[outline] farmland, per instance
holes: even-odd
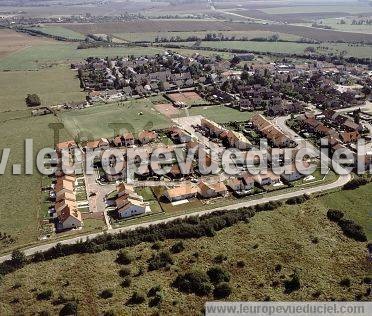
[[[165,128],[169,126],[170,122],[167,118],[155,110],[149,98],[141,100],[121,102],[113,104],[101,105],[81,110],[77,112],[62,112],[61,119],[69,133],[75,136],[80,132],[90,133],[94,139],[102,137],[113,137],[113,130],[107,125],[110,123],[120,123],[127,124],[134,128],[133,132],[138,132],[144,129],[150,129]]]
[[[29,28],[32,30],[40,31],[47,34],[54,36],[58,36],[70,39],[84,40],[85,36],[79,33],[60,26],[50,25],[43,25],[37,27]]]
[[[349,31],[361,33],[372,34],[372,25],[353,25],[352,22],[353,21],[355,17],[346,17],[342,18],[334,18],[324,19],[320,20],[324,26],[325,25],[332,27],[332,29],[342,31]],[[341,20],[345,21],[346,24],[341,24],[340,22]]]
[[[319,53],[327,55],[330,54],[338,55],[346,50],[346,56],[351,56],[363,58],[368,58],[370,55],[371,46],[367,45],[335,44],[327,44],[323,45],[300,43],[278,42],[263,42],[241,41],[228,41],[208,42],[206,41],[201,43],[201,47],[220,48],[224,49],[228,48],[233,49],[245,50],[253,52],[283,53],[296,54],[303,54],[308,47],[312,47]],[[195,42],[178,42],[177,44],[181,45],[192,46]]]
[[[26,109],[25,98],[28,94],[36,93],[40,97],[42,104],[47,106],[73,101],[81,101],[85,99],[85,93],[80,90],[79,81],[76,77],[76,72],[72,71],[65,64],[37,71],[21,72],[17,71],[5,72],[0,72],[0,85],[2,89],[0,92],[0,112],[12,110],[19,110]]]
[[[0,29],[0,59],[10,55],[15,52],[23,50],[30,47],[51,43],[48,40],[40,38],[32,37],[21,33],[17,33],[13,31],[6,29]]]
[[[357,3],[359,5],[319,5],[289,6],[285,6],[260,9],[264,12],[270,14],[281,14],[290,13],[294,14],[297,13],[313,13],[336,12],[342,12],[348,14],[357,14],[361,13],[372,12],[372,8],[366,4]]]
[[[272,212],[262,212],[255,215],[249,223],[241,223],[220,231],[213,237],[183,240],[184,250],[177,254],[171,254],[174,262],[168,269],[147,271],[148,260],[159,251],[168,249],[177,241],[169,240],[156,243],[160,250],[155,250],[152,243],[143,243],[127,249],[134,259],[128,266],[132,282],[126,287],[120,285],[123,280],[117,273],[123,267],[114,262],[118,251],[105,251],[100,253],[68,256],[51,261],[28,265],[22,269],[4,278],[0,288],[0,295],[2,299],[1,311],[2,315],[15,314],[35,314],[45,310],[55,315],[63,306],[56,301],[60,296],[78,301],[78,310],[92,314],[102,314],[109,309],[118,314],[150,314],[157,312],[164,314],[198,314],[203,308],[205,301],[213,301],[213,295],[199,296],[191,294],[183,294],[170,285],[179,274],[194,270],[206,271],[212,266],[218,265],[229,272],[232,292],[228,299],[234,301],[261,301],[269,299],[275,301],[345,300],[352,301],[359,294],[363,300],[368,299],[365,295],[368,285],[362,282],[368,272],[365,243],[359,243],[345,237],[337,226],[326,218],[327,208],[319,198],[298,206],[284,206]],[[159,284],[164,297],[159,307],[149,307],[149,298],[139,305],[126,303],[134,291],[140,291],[146,295],[150,288]],[[298,273],[301,285],[299,290],[286,295],[283,289],[283,280],[287,280],[294,271]],[[48,300],[36,300],[37,293],[52,289],[52,298]],[[99,298],[99,294],[106,289],[110,289],[114,295],[108,299]],[[345,278],[350,279],[351,287],[343,287],[338,283]],[[349,193],[355,195],[361,192],[357,190]],[[334,199],[333,194],[323,199]],[[216,262],[218,256],[226,258]],[[56,265],[59,273],[54,273]],[[16,298],[17,304],[12,303]]]

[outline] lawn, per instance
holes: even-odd
[[[1,201],[0,208],[0,232],[9,234],[15,239],[14,243],[7,245],[2,245],[0,252],[5,252],[18,246],[24,246],[31,243],[36,242],[39,236],[40,222],[44,217],[46,209],[41,191],[42,183],[42,177],[35,169],[33,175],[12,175],[12,164],[22,164],[24,167],[24,142],[26,138],[33,139],[34,145],[34,155],[41,148],[53,146],[53,136],[52,131],[48,128],[48,124],[57,120],[53,116],[18,118],[10,119],[10,113],[6,113],[7,121],[3,121],[0,126],[1,141],[0,142],[0,148],[10,148],[10,155],[6,170],[4,175],[0,175],[0,197]],[[1,121],[3,114],[0,114]],[[66,135],[61,138],[66,139]]]
[[[85,94],[80,88],[79,81],[76,77],[76,72],[72,70],[66,65],[60,65],[51,68],[35,71],[22,71],[0,72],[0,84],[1,88],[0,95],[0,111],[17,110],[21,110],[26,109],[25,98],[27,94],[37,93],[40,98],[43,105],[48,106],[71,101],[80,101],[85,99]]]
[[[43,32],[43,33],[50,34],[50,35],[63,37],[69,39],[85,40],[85,36],[82,34],[69,29],[65,28],[61,26],[51,25],[41,25],[43,26],[39,26],[30,28],[30,29]]]
[[[138,132],[144,129],[158,129],[168,127],[171,123],[168,119],[153,108],[150,97],[150,99],[143,99],[104,105],[97,105],[97,106],[77,111],[72,111],[62,112],[60,116],[61,120],[65,125],[66,129],[72,134],[76,136],[80,132],[89,133],[95,139],[102,137],[114,137],[113,133],[113,129],[109,127],[109,123],[118,123],[127,124],[125,128],[132,130],[134,132]]]
[[[221,105],[215,105],[213,106],[209,106],[193,107],[187,111],[190,116],[198,115],[202,115],[216,122],[220,123],[224,123],[234,121],[246,121],[250,119],[253,115],[258,112],[241,112],[238,110],[234,109]]]
[[[369,300],[365,295],[368,285],[362,282],[368,273],[368,263],[366,259],[366,244],[353,241],[345,237],[337,226],[326,218],[326,209],[310,201],[304,204],[296,206],[284,206],[275,211],[258,213],[247,223],[241,223],[217,232],[215,236],[183,240],[184,250],[180,253],[171,255],[175,263],[168,268],[154,271],[147,271],[149,257],[161,250],[168,250],[178,240],[167,240],[160,242],[160,250],[152,249],[153,243],[143,243],[127,249],[134,259],[129,265],[132,283],[127,287],[121,287],[122,278],[117,275],[122,266],[114,262],[118,251],[105,251],[100,253],[68,256],[51,261],[30,265],[4,278],[0,287],[1,306],[0,310],[3,315],[14,314],[36,314],[46,310],[53,314],[58,314],[63,305],[54,302],[60,296],[78,301],[78,314],[100,315],[110,310],[117,314],[151,315],[155,312],[166,315],[198,315],[203,308],[205,302],[213,300],[213,295],[203,296],[182,293],[170,285],[178,275],[193,270],[205,271],[216,264],[229,272],[232,291],[228,301],[311,301],[315,300],[326,301],[354,301],[357,294],[361,294],[363,300]],[[150,288],[159,284],[164,297],[160,307],[149,307],[150,298],[146,297],[145,302],[137,305],[125,304],[134,291],[140,291],[146,295]],[[284,294],[283,281],[288,280],[294,271],[298,273],[300,280],[300,289],[289,294]],[[36,299],[37,294],[47,290],[53,290],[52,299],[40,301]],[[98,296],[104,289],[111,289],[114,297],[104,300]],[[347,288],[340,286],[339,282],[345,278],[350,278],[351,286]],[[219,255],[223,255],[227,258],[221,263],[216,263],[215,258]],[[59,273],[54,273],[57,265]]]

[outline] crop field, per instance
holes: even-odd
[[[79,33],[63,27],[54,25],[41,25],[43,26],[39,26],[31,28],[30,29],[43,32],[54,36],[60,36],[69,39],[73,39],[84,40],[85,36]]]
[[[275,34],[279,35],[281,39],[297,41],[301,38],[295,35],[282,33],[279,34],[274,32],[268,31],[257,31],[224,31],[216,32],[210,31],[188,32],[152,32],[138,33],[136,32],[116,33],[112,35],[116,37],[124,40],[133,42],[136,41],[147,41],[154,42],[157,37],[166,38],[170,40],[173,38],[177,38],[186,39],[192,36],[196,36],[200,38],[204,38],[208,34],[214,34],[218,35],[223,34],[224,36],[231,37],[242,38],[244,37],[248,39],[257,38],[267,38]]]
[[[15,52],[20,51],[26,49],[30,47],[48,43],[51,42],[45,39],[31,36],[6,29],[0,29],[0,63],[1,59]]]
[[[108,34],[130,33],[167,32],[184,32],[209,31],[217,33],[223,31],[265,31],[295,35],[300,37],[311,38],[320,41],[325,41],[364,42],[372,42],[372,35],[366,34],[336,31],[332,30],[318,29],[303,26],[278,24],[244,23],[240,23],[217,21],[193,20],[140,20],[135,21],[116,23],[86,24],[65,24],[62,26],[83,34],[93,33]]]
[[[43,216],[41,205],[41,175],[34,169],[34,175],[12,175],[12,164],[22,164],[24,167],[24,143],[25,139],[33,139],[34,146],[34,154],[37,153],[37,149],[53,146],[53,135],[52,130],[48,128],[48,124],[57,121],[53,116],[34,117],[26,116],[26,113],[17,112],[0,113],[0,131],[1,137],[0,144],[0,148],[10,148],[10,155],[6,170],[4,175],[0,175],[0,197],[1,201],[0,206],[0,232],[9,234],[15,239],[14,243],[8,244],[0,244],[1,252],[8,251],[18,246],[24,246],[29,243],[36,242],[39,235],[39,224]],[[65,140],[68,136],[62,133],[61,140]]]
[[[16,272],[4,277],[0,286],[1,305],[0,310],[2,315],[18,314],[37,314],[44,310],[57,315],[63,305],[57,301],[59,297],[78,301],[78,314],[100,315],[110,310],[117,314],[149,315],[156,312],[168,315],[196,315],[202,311],[205,301],[213,301],[213,295],[202,296],[180,293],[172,284],[178,275],[197,270],[205,272],[212,266],[219,266],[229,273],[232,292],[226,300],[233,301],[310,301],[317,299],[321,301],[340,300],[354,301],[357,294],[362,296],[362,300],[369,300],[365,295],[368,285],[362,281],[368,274],[368,263],[366,255],[366,244],[354,241],[344,236],[338,226],[326,218],[327,209],[318,198],[304,204],[295,206],[284,206],[274,211],[257,213],[248,223],[240,223],[217,232],[214,237],[207,237],[183,240],[184,250],[177,254],[170,254],[174,262],[166,269],[148,271],[148,260],[160,251],[168,251],[178,240],[167,240],[157,243],[158,250],[150,243],[143,243],[127,249],[134,261],[125,266],[115,263],[117,251],[105,251],[101,253],[73,255],[45,262],[29,265]],[[163,300],[159,306],[151,308],[150,299],[147,294],[151,287],[160,285]],[[300,280],[300,288],[288,294],[284,290],[283,281],[288,280],[296,270]],[[128,300],[134,291],[144,293],[145,301],[138,304],[129,304]],[[132,282],[126,287],[120,285],[124,279],[117,272],[126,266]],[[44,300],[37,300],[36,295],[47,290],[52,290],[51,298]],[[106,299],[100,298],[100,293],[105,289],[112,290],[113,297]],[[346,278],[350,279],[350,287],[342,287],[339,282]],[[360,194],[358,189],[351,194]],[[335,199],[332,194],[327,199]],[[55,274],[55,266],[60,267]]]
[[[367,12],[372,12],[372,7],[366,4],[360,3],[356,5],[317,5],[289,6],[285,6],[260,9],[264,12],[269,14],[300,13],[314,13],[335,12],[342,12],[348,14],[357,14],[361,13],[365,14]]]
[[[306,48],[312,47],[319,53],[327,55],[331,53],[337,55],[345,51],[347,56],[352,56],[356,57],[367,58],[371,56],[371,45],[354,44],[356,45],[348,44],[339,44],[331,43],[322,45],[316,44],[297,43],[281,42],[263,42],[241,41],[221,41],[215,42],[205,41],[201,43],[201,47],[220,48],[225,48],[245,50],[253,52],[285,53],[302,54],[304,53]],[[193,46],[194,42],[180,42],[179,45]]]
[[[75,136],[80,132],[88,133],[95,139],[102,137],[114,137],[113,133],[113,129],[109,127],[109,123],[118,123],[127,124],[128,128],[133,132],[138,132],[147,129],[156,129],[168,127],[171,123],[167,118],[155,110],[149,99],[143,99],[139,100],[123,102],[119,103],[96,106],[77,111],[70,111],[62,112],[60,117],[66,128],[69,133]]]
[[[234,121],[246,121],[250,119],[253,115],[258,112],[241,112],[238,110],[223,106],[224,105],[215,105],[211,106],[207,106],[193,107],[187,110],[190,116],[198,115],[202,115],[210,119],[219,123],[224,123]]]
[[[70,69],[65,65],[61,65],[51,68],[35,71],[19,72],[21,71],[0,72],[0,84],[1,88],[0,95],[0,112],[11,110],[19,110],[26,109],[25,98],[28,94],[37,93],[41,99],[42,105],[47,106],[73,101],[81,101],[85,99],[85,93],[81,91],[79,81],[76,77],[76,72]]]

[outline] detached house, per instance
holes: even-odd
[[[75,229],[83,226],[82,217],[80,212],[76,209],[69,207],[71,206],[65,205],[59,212],[58,216],[58,220],[57,229],[60,230]]]
[[[228,192],[226,187],[224,183],[221,182],[210,184],[206,182],[202,181],[198,184],[199,190],[199,195],[203,198],[211,198],[219,196],[225,196]]]
[[[141,144],[147,144],[156,140],[157,136],[158,136],[156,132],[154,131],[143,131],[138,134],[138,139]]]
[[[171,202],[174,202],[188,199],[196,197],[198,190],[197,186],[194,185],[190,183],[186,182],[177,187],[166,189],[163,195]]]

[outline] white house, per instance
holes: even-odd
[[[58,223],[57,227],[59,230],[63,230],[77,228],[82,227],[83,224],[82,219],[81,213],[76,209],[71,209],[68,205],[64,205],[66,206],[59,212],[58,217]]]
[[[150,211],[150,207],[149,204],[141,201],[129,198],[127,198],[125,203],[122,204],[117,210],[118,213],[120,218],[126,218],[138,215],[143,214],[147,211]]]

